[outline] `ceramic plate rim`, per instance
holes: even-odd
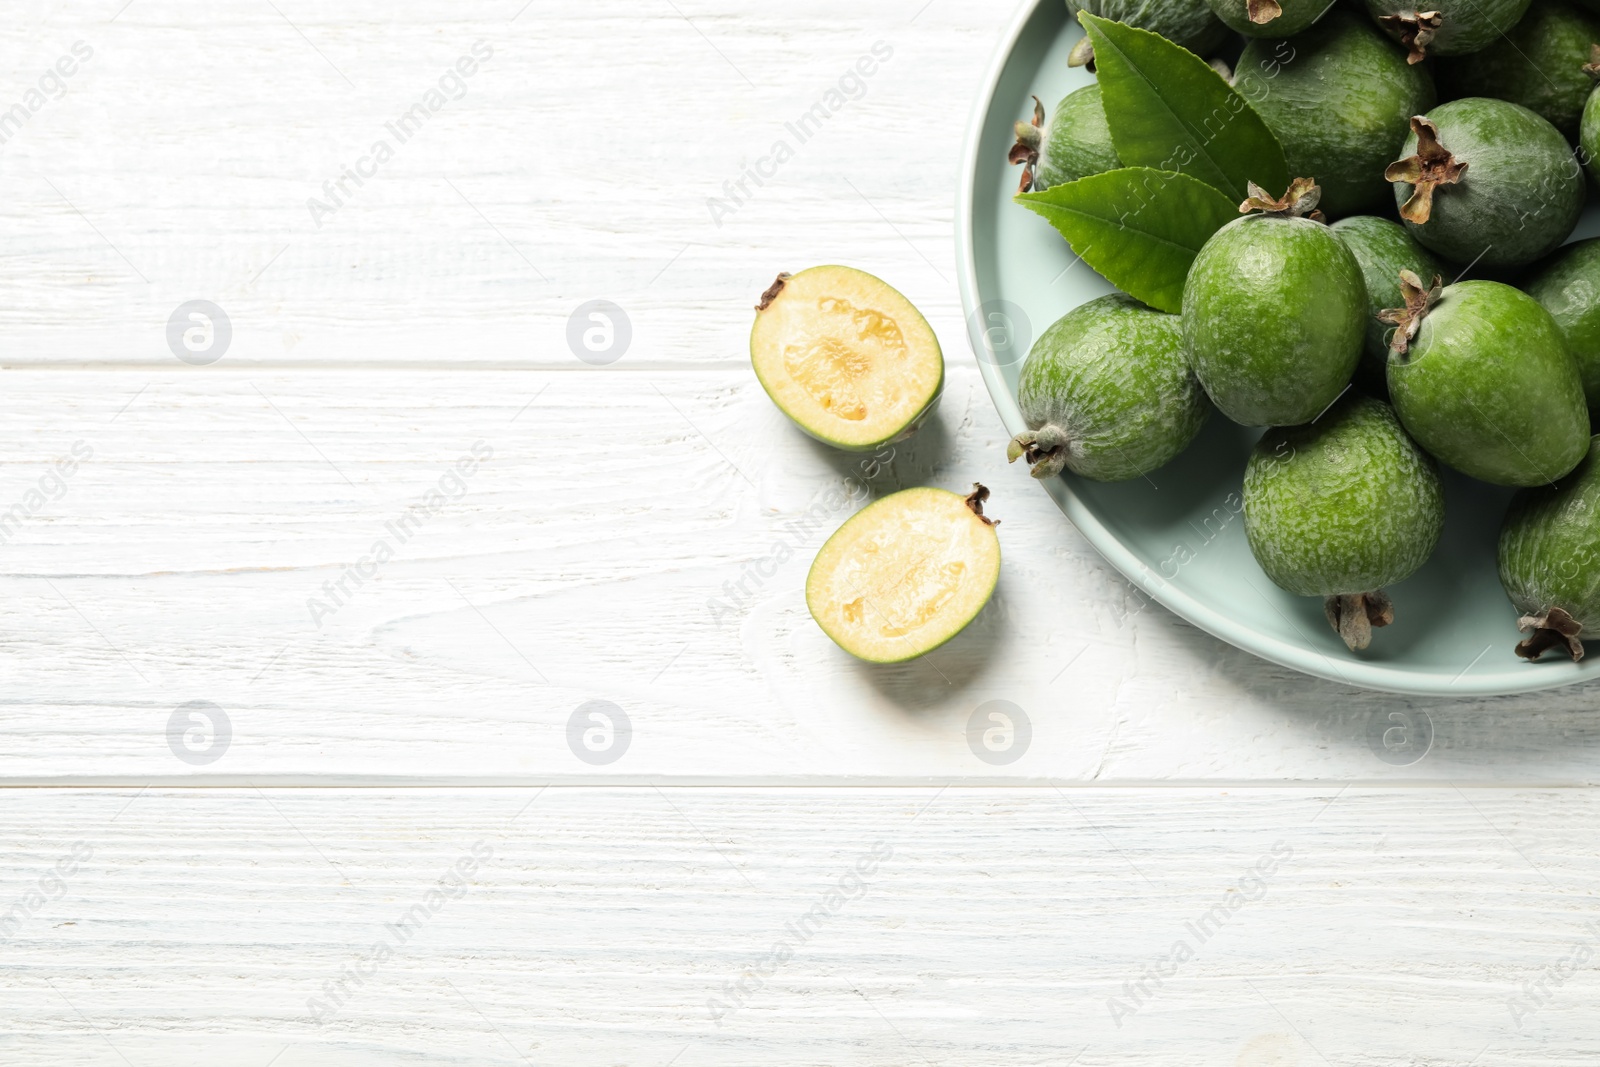
[[[1099,519],[1063,478],[1054,478],[1042,483],[1065,515],[1099,553],[1142,592],[1173,613],[1227,643],[1273,663],[1337,683],[1386,692],[1426,696],[1497,696],[1529,693],[1579,684],[1588,680],[1577,664],[1531,665],[1527,683],[1506,686],[1501,675],[1473,678],[1465,672],[1451,680],[1437,673],[1353,660],[1338,662],[1323,653],[1268,635],[1216,610],[1185,592],[1176,582],[1150,583],[1141,576],[1148,569]],[[984,359],[978,312],[984,302],[978,282],[976,226],[981,142],[1003,77],[1022,33],[1042,5],[1063,0],[1024,0],[1006,29],[984,73],[981,91],[967,123],[961,158],[955,231],[958,281],[968,342],[986,387],[1009,436],[1026,429],[1022,414],[995,361]]]

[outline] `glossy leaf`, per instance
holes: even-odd
[[[1280,143],[1245,98],[1198,56],[1154,33],[1084,13],[1079,16],[1092,41],[1103,104],[1115,149],[1125,164],[1186,173],[1241,201],[1247,194],[1247,183],[1253,181],[1278,196],[1291,180]]]
[[[1141,167],[1132,167],[1098,174],[1041,192],[1018,195],[1017,201],[1045,218],[1067,239],[1076,253],[1116,287],[1158,310],[1175,313],[1181,310],[1183,287],[1194,258],[1212,234],[1239,215],[1238,205],[1218,190],[1190,175]]]

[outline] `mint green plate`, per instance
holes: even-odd
[[[1103,555],[1148,596],[1203,630],[1260,657],[1326,679],[1378,690],[1438,696],[1509,694],[1565,686],[1600,676],[1596,660],[1526,663],[1515,657],[1516,614],[1499,586],[1494,557],[1495,536],[1511,493],[1446,472],[1447,528],[1435,557],[1413,577],[1391,588],[1398,618],[1362,653],[1350,653],[1324,619],[1320,600],[1294,596],[1275,587],[1251,557],[1239,513],[1239,495],[1247,453],[1258,433],[1216,417],[1183,456],[1147,479],[1104,485],[1065,475],[1044,485],[1068,518]],[[1009,433],[1026,429],[1015,398],[1018,371],[1033,339],[1068,310],[1111,289],[1042,219],[1011,202],[1020,175],[1006,160],[1013,123],[1030,115],[1034,93],[1049,106],[1093,76],[1067,66],[1067,53],[1082,33],[1061,0],[1037,0],[1022,11],[1002,41],[967,136],[958,209],[958,267],[969,333],[983,376]],[[1579,234],[1600,232],[1591,208]]]

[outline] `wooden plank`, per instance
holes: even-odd
[[[745,371],[602,375],[492,372],[14,372],[0,398],[0,534],[6,534],[0,618],[8,693],[0,708],[0,773],[12,780],[145,780],[169,776],[420,776],[498,781],[726,780],[1146,780],[1433,777],[1523,781],[1594,780],[1592,688],[1506,700],[1408,701],[1312,681],[1253,660],[1147,604],[1091,550],[1022,471],[1004,464],[1002,431],[973,370],[956,367],[936,423],[876,468],[816,445],[788,426]],[[977,480],[993,486],[1007,566],[996,602],[967,634],[921,663],[870,670],[843,655],[807,617],[802,578],[822,540],[870,495],[921,483],[960,488]],[[632,721],[631,745],[611,763],[584,761],[568,743],[568,720],[590,700],[610,701]],[[177,758],[166,730],[178,708],[195,700],[223,708],[233,731],[224,755],[208,763]],[[969,744],[968,724],[991,725],[983,706],[998,699],[1028,718],[1033,738],[1014,762],[984,762]],[[1433,740],[1424,760],[1389,758],[1379,743],[1393,713]],[[183,711],[178,720],[198,727],[196,760],[211,750],[204,726]]]
[[[1000,19],[982,6],[901,2],[870,10],[831,1],[780,12],[742,2],[646,6],[614,0],[575,5],[497,3],[413,4],[405,15],[384,3],[211,4],[201,31],[185,4],[138,0],[109,23],[103,4],[61,4],[48,18],[0,28],[0,44],[19,72],[48,69],[78,41],[91,55],[3,146],[0,219],[9,240],[0,262],[0,366],[55,364],[177,366],[166,325],[181,304],[204,298],[221,308],[233,331],[223,359],[230,364],[582,366],[567,342],[568,319],[597,297],[621,305],[632,323],[631,363],[722,365],[741,358],[749,306],[777,271],[846,258],[891,279],[945,326],[957,327],[950,165],[980,72],[1000,31]],[[399,125],[418,103],[439,104],[411,126]],[[794,128],[821,101],[823,118]],[[33,86],[19,73],[13,97]]]
[[[8,791],[0,819],[0,900],[18,912],[3,946],[6,1063],[338,1063],[912,1064],[937,1063],[1295,1065],[1364,1063],[1577,1065],[1594,1061],[1600,1040],[1590,1002],[1596,941],[1594,796],[1584,791],[1325,789],[838,790],[731,789]]]
[[[1426,701],[1359,693],[1259,663],[1147,604],[1091,550],[1022,471],[1004,464],[1002,431],[973,370],[957,366],[936,422],[877,468],[813,444],[786,424],[746,371],[627,374],[364,372],[12,372],[0,401],[0,532],[6,535],[0,618],[8,694],[0,706],[1,772],[12,780],[144,780],[169,776],[419,776],[507,781],[716,780],[1144,780],[1439,777],[1524,781],[1594,781],[1592,688],[1508,700]],[[965,636],[920,663],[870,670],[843,655],[807,617],[802,578],[821,541],[870,495],[924,483],[959,488],[977,481],[993,486],[1007,565],[996,602]],[[613,762],[585,762],[568,743],[568,719],[592,699],[614,703],[633,724],[630,746]],[[195,700],[220,706],[233,730],[225,752],[210,763],[178,758],[166,729],[179,708]],[[1030,721],[1033,738],[1014,762],[984,762],[969,743],[968,727],[997,699]],[[1425,760],[1389,758],[1379,743],[1392,712],[1433,738]],[[204,722],[180,713],[195,754],[212,751]]]

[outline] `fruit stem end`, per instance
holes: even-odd
[[[1403,308],[1382,310],[1377,316],[1380,322],[1396,326],[1389,345],[1391,352],[1398,357],[1406,356],[1420,329],[1421,324],[1442,294],[1442,277],[1435,275],[1430,286],[1425,288],[1421,279],[1411,270],[1402,270],[1399,274],[1401,291],[1406,302]]]
[[[1044,480],[1060,473],[1067,465],[1069,436],[1061,427],[1048,424],[1040,429],[1026,431],[1015,436],[1008,445],[1007,454],[1009,463],[1024,457],[1030,467],[1032,478]]]
[[[1586,654],[1580,636],[1583,629],[1582,624],[1563,608],[1552,608],[1543,616],[1524,616],[1519,621],[1519,630],[1532,633],[1515,647],[1517,655],[1531,661],[1538,660],[1546,650],[1558,647],[1564,648],[1574,662],[1581,662]]]
[[[1034,111],[1031,123],[1019,122],[1015,124],[1016,140],[1008,155],[1008,160],[1012,165],[1023,164],[1023,169],[1018,194],[1026,193],[1034,189],[1036,169],[1040,159],[1045,111],[1043,104],[1038,97],[1034,96]]]
[[[1365,593],[1333,595],[1326,598],[1324,604],[1325,614],[1330,624],[1353,652],[1363,650],[1370,646],[1373,629],[1391,624],[1395,618],[1391,599],[1382,589]]]
[[[1380,16],[1378,22],[1398,39],[1408,49],[1407,63],[1414,66],[1427,58],[1427,48],[1444,24],[1442,13],[1435,10]]]
[[[1469,164],[1458,160],[1440,143],[1438,127],[1424,116],[1412,116],[1409,126],[1417,139],[1417,154],[1390,164],[1385,170],[1384,179],[1393,182],[1409,184],[1414,187],[1412,195],[1400,209],[1401,217],[1414,225],[1423,225],[1430,220],[1435,190],[1441,186],[1461,183],[1467,172]]]
[[[762,293],[760,300],[755,309],[759,312],[767,310],[784,289],[788,280],[793,276],[788,273],[780,273],[772,285]]]
[[[1249,197],[1239,205],[1239,214],[1261,213],[1268,216],[1297,218],[1304,217],[1320,222],[1326,221],[1323,213],[1316,209],[1323,193],[1313,178],[1295,178],[1281,198],[1274,198],[1264,189],[1252,181],[1247,183]]]
[[[966,505],[979,519],[989,526],[999,526],[999,520],[994,520],[984,515],[983,509],[984,503],[991,495],[990,490],[980,483],[974,483],[974,491],[965,498]]]

